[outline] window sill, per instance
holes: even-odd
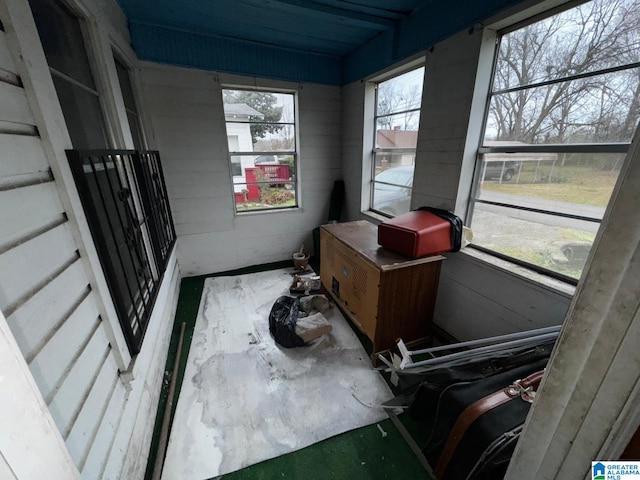
[[[303,213],[304,211],[302,207],[298,206],[299,207],[293,207],[277,209],[253,210],[246,211],[240,212],[235,211],[235,218],[243,218],[257,215],[282,214]]]
[[[361,215],[362,215],[366,218],[363,218],[376,224],[376,225],[382,222],[390,219],[391,218],[374,212],[369,210],[367,211],[361,211]]]
[[[547,289],[566,296],[570,299],[574,294],[577,287],[564,281],[547,276],[524,267],[496,257],[490,254],[476,250],[470,246],[461,250],[459,253],[467,256],[470,261],[485,265],[489,265],[517,278]]]
[[[539,287],[545,288],[570,298],[575,294],[576,286],[558,279],[547,276],[522,266],[496,257],[490,254],[469,247],[461,249],[459,254],[465,255],[471,261],[484,266],[488,265],[517,278],[531,283]],[[371,211],[362,211],[361,213],[365,218],[373,223],[377,224],[389,218]]]

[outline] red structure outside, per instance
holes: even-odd
[[[290,166],[287,164],[280,164],[276,165],[257,165],[254,167],[245,169],[247,194],[246,195],[246,201],[256,202],[260,200],[259,185],[255,182],[262,181],[269,181],[271,185],[281,185],[290,182]],[[235,196],[236,203],[245,203],[245,196],[241,193],[236,193]]]

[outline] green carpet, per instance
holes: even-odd
[[[221,477],[225,480],[257,480],[290,479],[318,480],[335,479],[379,480],[386,479],[430,479],[428,475],[390,420],[378,423],[387,434],[385,438],[375,424],[328,439],[301,450],[264,462],[260,463]]]
[[[302,479],[306,480],[343,479],[371,480],[394,479],[431,479],[391,420],[386,420],[379,424],[387,434],[385,438],[375,424],[336,436],[296,452],[263,462],[222,477],[226,480]],[[211,276],[238,275],[292,266],[290,261],[266,264],[223,273],[182,279],[173,329],[165,370],[170,373],[173,368],[177,351],[181,323],[186,322],[184,337],[176,381],[173,408],[174,412],[181,387],[205,279]],[[151,480],[158,447],[161,425],[167,405],[168,381],[164,381],[162,388],[146,472],[144,480]],[[370,353],[371,345],[367,338],[354,328],[365,348]],[[400,417],[410,431],[417,427],[404,415]],[[318,272],[318,266],[311,262],[311,266]]]

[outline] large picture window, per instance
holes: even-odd
[[[223,99],[227,133],[230,168],[233,179],[234,206],[237,212],[241,212],[293,208],[298,206],[299,198],[297,132],[296,98],[294,93],[233,89],[223,89]]]
[[[424,66],[376,84],[376,96],[374,126],[375,130],[372,169],[371,209],[382,214],[393,216],[408,212],[410,208],[418,130],[419,126],[424,70]]]
[[[634,0],[594,0],[526,25],[501,33],[485,124],[485,129],[476,167],[476,185],[468,221],[474,232],[474,243],[481,248],[573,282],[579,278],[612,192],[640,114],[640,13]]]

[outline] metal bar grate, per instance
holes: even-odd
[[[148,212],[150,236],[155,256],[156,264],[158,271],[164,271],[172,248],[175,242],[176,235],[170,209],[159,153],[149,151],[140,153],[134,156],[134,167],[145,211]]]
[[[129,350],[133,355],[139,352],[160,283],[176,238],[172,220],[158,152],[145,152],[109,150],[83,151],[69,150],[67,154],[82,203],[118,315]]]

